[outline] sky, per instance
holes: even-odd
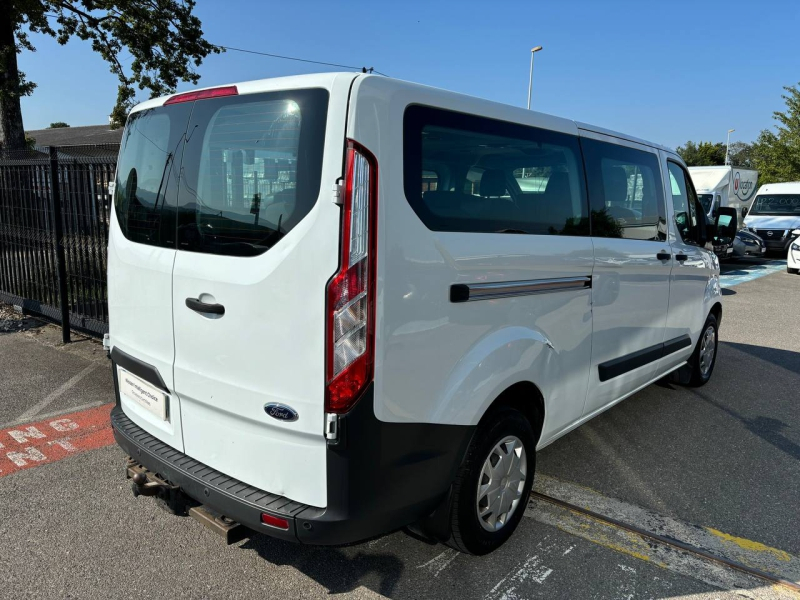
[[[391,76],[519,106],[527,102],[530,48],[544,46],[535,56],[532,109],[616,130],[675,148],[688,140],[724,142],[728,129],[735,128],[730,140],[753,141],[762,129],[774,126],[772,111],[783,109],[782,86],[800,83],[800,1],[619,0],[437,1],[353,1],[197,0],[196,11],[207,39],[214,44],[354,66],[372,67]],[[26,130],[43,128],[58,120],[74,126],[105,123],[116,99],[117,79],[87,42],[76,39],[61,47],[51,37],[31,36],[38,52],[20,54],[20,68],[38,87],[22,104]],[[255,79],[341,69],[228,51],[221,55],[210,55],[197,70],[203,87]],[[130,56],[123,51],[122,64],[130,64]],[[194,87],[183,82],[178,91]],[[140,92],[138,100],[147,99],[147,92]]]

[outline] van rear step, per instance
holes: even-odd
[[[157,500],[159,506],[174,515],[183,516],[187,514],[214,533],[221,536],[228,545],[238,542],[250,535],[250,530],[241,524],[219,513],[208,507],[201,505],[182,492],[178,486],[165,481],[132,458],[128,456],[126,470],[126,478],[132,480],[132,489],[134,496],[145,496],[152,497]]]

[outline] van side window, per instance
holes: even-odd
[[[681,237],[684,242],[696,244],[699,234],[698,219],[696,211],[696,194],[689,178],[689,174],[677,163],[668,160],[669,176],[676,227]]]
[[[662,241],[667,238],[666,213],[658,159],[655,153],[590,139],[582,138],[581,143],[585,159],[592,213],[592,235],[598,237],[612,237],[641,240]]]
[[[485,118],[421,106],[411,106],[406,110],[404,122],[404,177],[406,198],[427,228],[438,231],[523,233],[553,235],[588,235],[588,210],[579,144],[576,136]]]

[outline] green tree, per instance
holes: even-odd
[[[677,152],[681,156],[688,166],[716,166],[725,164],[725,144],[721,143],[705,142],[701,142],[697,144],[691,141],[687,141],[685,145],[677,148]]]
[[[786,105],[786,110],[773,112],[773,117],[778,123],[775,131],[766,129],[761,132],[752,149],[754,165],[760,172],[760,181],[764,183],[774,183],[800,180],[800,88],[796,85],[784,87],[786,93],[782,95]]]
[[[222,50],[204,39],[200,20],[192,14],[196,0],[0,0],[0,142],[10,147],[24,147],[25,139],[19,98],[31,94],[36,86],[18,69],[17,55],[24,51],[36,51],[29,38],[30,32],[54,36],[62,46],[74,37],[90,42],[93,50],[101,55],[119,80],[117,99],[111,114],[112,128],[123,124],[128,111],[134,103],[135,87],[149,92],[154,97],[174,92],[179,81],[196,83],[200,77],[194,70],[209,53],[218,53]],[[120,56],[125,49],[132,59],[129,67],[124,67]]]
[[[54,122],[49,125],[49,128],[68,128],[71,126],[70,125],[64,122]]]
[[[755,168],[755,163],[753,155],[753,145],[742,141],[738,141],[730,144],[729,155],[730,164],[734,166],[746,168]]]

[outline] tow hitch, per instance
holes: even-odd
[[[181,491],[180,487],[163,480],[133,459],[129,457],[126,469],[126,477],[132,481],[132,489],[134,496],[147,496],[155,498],[160,506],[172,514],[180,516],[188,515],[216,534],[222,537],[227,544],[233,544],[249,536],[251,532],[245,526],[198,503]]]
[[[172,514],[181,516],[186,514],[189,506],[194,503],[176,486],[163,480],[133,459],[129,457],[126,469],[126,477],[132,481],[132,491],[135,497],[142,496],[153,497],[159,501],[159,505]]]

